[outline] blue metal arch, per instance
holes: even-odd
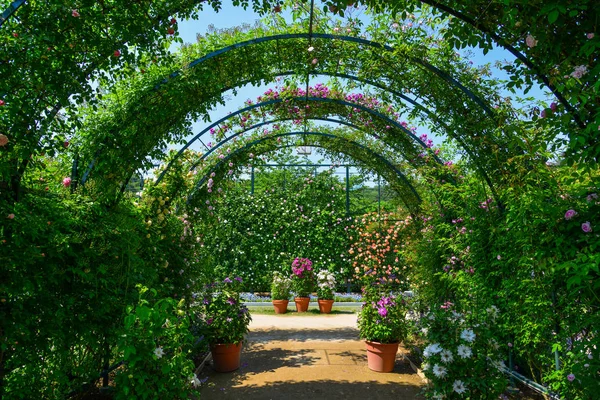
[[[255,129],[261,126],[274,123],[281,121],[293,120],[293,118],[287,118],[285,119],[280,119],[262,122],[254,125],[243,131],[237,132],[234,134],[221,141],[218,146],[213,147],[208,151],[201,156],[199,160],[194,163],[190,168],[191,171],[195,168],[213,152],[226,143],[235,138],[250,130]],[[342,125],[345,125],[358,130],[362,130],[360,128],[353,124],[343,121],[333,119],[323,118],[312,118],[312,120],[316,120],[330,122],[338,123]],[[169,164],[161,174],[157,180],[155,185],[159,184],[171,164]],[[367,147],[357,142],[351,141],[362,147],[367,148]],[[335,135],[331,135],[341,139],[348,139]],[[330,134],[322,133],[322,137]],[[370,150],[375,154],[375,151]]]
[[[15,1],[14,1],[5,9],[1,15],[0,20],[0,28],[25,2],[25,0],[17,0]]]
[[[341,105],[359,109],[375,116],[379,118],[410,136],[413,140],[425,150],[429,152],[429,148],[415,135],[409,130],[396,121],[381,113],[368,107],[358,104],[349,102],[345,100],[313,97],[294,97],[284,99],[280,98],[250,105],[242,109],[236,111],[222,118],[205,128],[188,141],[186,145],[182,147],[171,162],[167,166],[165,170],[158,178],[160,181],[165,173],[171,166],[176,159],[180,157],[187,148],[194,142],[211,129],[236,116],[258,108],[270,105],[284,103],[289,100],[302,101],[308,102],[309,101],[340,104]],[[441,159],[434,154],[431,154],[438,164],[442,164]],[[82,179],[82,185],[89,174],[89,169]]]
[[[302,39],[307,39],[315,38],[322,39],[337,40],[365,45],[373,48],[385,50],[392,53],[395,49],[391,46],[372,41],[365,39],[348,36],[319,33],[295,33],[293,34],[281,34],[257,38],[234,44],[212,52],[193,61],[188,64],[186,68],[190,69],[195,67],[203,62],[233,50],[256,44],[279,40]],[[408,60],[423,67],[436,75],[449,84],[457,87],[484,110],[490,117],[495,118],[495,114],[491,108],[478,96],[450,75],[429,63],[415,57],[407,57]],[[165,84],[170,80],[180,76],[183,72],[181,69],[173,72],[166,78],[154,87],[156,89]]]
[[[365,146],[359,143],[349,139],[331,134],[320,132],[312,132],[299,131],[295,132],[290,132],[274,134],[257,139],[237,149],[223,158],[197,182],[194,188],[188,197],[187,202],[189,202],[191,198],[207,180],[210,172],[228,162],[233,156],[246,150],[257,144],[280,137],[291,136],[297,136],[301,135],[325,137],[336,140],[340,140],[348,143],[367,152],[368,154],[381,161],[391,170],[399,176],[402,181],[411,191],[419,203],[422,201],[419,195],[414,187],[402,172],[388,160],[380,154]],[[405,202],[408,208],[410,206]],[[314,146],[318,147],[322,146]]]
[[[428,4],[459,19],[472,26],[476,29],[489,36],[492,40],[512,54],[534,72],[537,77],[550,89],[560,103],[564,105],[567,110],[573,117],[576,122],[581,128],[585,128],[585,124],[577,114],[575,109],[550,81],[548,77],[531,60],[500,36],[486,27],[482,27],[482,25],[472,18],[453,8],[434,0],[417,0],[423,3]],[[0,18],[0,28],[25,2],[25,0],[17,0],[12,2],[2,14]],[[316,35],[311,32],[310,35]]]

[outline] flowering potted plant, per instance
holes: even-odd
[[[273,276],[273,280],[271,286],[271,294],[272,302],[274,306],[276,314],[282,314],[287,312],[287,307],[289,302],[291,281],[290,279],[279,272],[274,272]]]
[[[405,310],[405,301],[401,294],[394,294],[392,290],[379,281],[370,281],[363,289],[363,298],[364,302],[358,318],[358,325],[361,338],[365,339],[366,343],[369,368],[377,372],[392,372],[394,365],[399,343],[405,338],[407,330],[404,320]]]
[[[199,303],[196,315],[204,321],[204,334],[210,345],[215,370],[219,372],[229,372],[239,368],[242,343],[247,332],[251,317],[247,308],[240,300],[239,290],[242,279],[238,277],[233,279],[227,278],[222,282],[217,282],[206,286],[203,297]]]
[[[314,286],[314,272],[312,268],[312,262],[307,258],[297,258],[292,261],[292,273],[291,278],[292,284],[292,288],[296,295],[295,300],[296,308],[298,312],[305,312],[308,308],[310,297],[309,298]]]
[[[336,281],[334,275],[330,272],[326,270],[321,270],[317,275],[317,291],[318,301],[320,313],[330,313],[334,302],[334,293]]]

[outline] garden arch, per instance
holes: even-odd
[[[284,72],[307,76],[307,60],[296,59],[296,64],[275,70],[272,65],[267,69],[240,70],[240,75],[235,77],[239,81],[222,80],[220,73],[234,71],[238,64],[228,65],[228,69],[219,71],[217,62],[204,65],[201,73],[206,74],[212,69],[220,74],[213,79],[199,80],[186,89],[182,78],[199,79],[192,71],[183,71],[182,75],[157,90],[153,89],[173,70],[172,65],[150,69],[148,79],[139,78],[140,71],[128,70],[127,65],[146,65],[146,60],[137,59],[138,55],[149,59],[168,55],[159,42],[167,36],[167,26],[174,9],[178,11],[177,15],[183,18],[191,16],[200,5],[175,0],[167,2],[155,1],[151,3],[133,3],[117,2],[108,9],[102,2],[90,3],[79,10],[69,10],[62,4],[32,1],[15,1],[2,15],[2,24],[4,59],[0,63],[3,79],[0,88],[1,105],[0,126],[9,136],[8,146],[0,149],[6,162],[1,165],[2,200],[12,194],[16,197],[0,204],[11,213],[3,220],[7,227],[9,242],[16,249],[11,256],[18,261],[3,269],[1,273],[20,278],[21,271],[32,272],[23,280],[6,279],[2,281],[12,285],[8,305],[0,305],[3,310],[16,304],[25,304],[29,306],[28,310],[39,311],[30,299],[38,295],[34,289],[49,277],[48,288],[57,280],[76,291],[77,286],[72,283],[85,281],[88,273],[82,265],[74,261],[66,272],[60,261],[66,259],[65,253],[85,254],[94,260],[120,271],[118,264],[108,264],[107,260],[121,257],[130,251],[120,243],[143,243],[149,254],[158,247],[167,245],[167,240],[149,239],[146,243],[141,235],[129,235],[135,240],[126,242],[115,238],[123,232],[123,226],[105,225],[114,228],[101,231],[108,236],[112,234],[114,247],[121,251],[117,253],[105,253],[111,257],[95,258],[88,250],[92,247],[73,242],[74,250],[61,252],[38,239],[58,225],[62,229],[76,225],[54,224],[61,219],[33,220],[38,216],[33,214],[58,216],[62,203],[53,204],[51,199],[44,197],[44,186],[36,187],[35,194],[41,193],[39,201],[55,214],[33,207],[26,211],[18,203],[19,185],[29,163],[37,163],[42,170],[45,159],[36,153],[64,152],[63,141],[69,142],[69,136],[63,137],[76,131],[81,140],[75,139],[68,152],[78,147],[82,160],[89,161],[97,160],[101,173],[95,183],[100,184],[93,189],[99,198],[112,196],[113,188],[121,185],[133,166],[142,165],[146,156],[158,154],[162,151],[161,145],[173,139],[179,140],[185,133],[186,119],[203,115],[210,105],[222,100],[224,90],[238,87],[243,82],[258,83]],[[448,128],[458,133],[486,133],[483,138],[465,137],[466,142],[481,158],[480,166],[490,175],[501,169],[505,175],[504,183],[512,190],[503,192],[512,202],[513,209],[506,221],[491,218],[487,203],[475,208],[480,219],[488,218],[494,228],[502,228],[502,235],[481,224],[477,228],[484,232],[489,232],[492,239],[502,239],[509,236],[503,232],[511,230],[510,240],[490,241],[484,233],[478,236],[479,244],[485,244],[485,254],[477,254],[478,266],[484,272],[473,275],[480,281],[472,281],[479,287],[489,284],[489,294],[504,289],[506,307],[519,317],[519,303],[510,307],[510,294],[519,295],[533,289],[526,286],[514,291],[506,290],[503,285],[519,281],[535,282],[541,312],[545,312],[563,300],[568,304],[563,307],[567,314],[554,313],[561,316],[566,315],[571,319],[565,319],[571,332],[552,327],[546,332],[554,332],[557,338],[544,342],[534,350],[541,354],[547,352],[546,344],[556,340],[563,342],[590,328],[572,315],[585,316],[597,322],[590,310],[597,306],[596,298],[588,294],[589,289],[597,289],[597,251],[592,235],[580,236],[591,231],[597,211],[593,196],[588,187],[573,185],[573,196],[557,199],[555,193],[562,193],[562,188],[555,186],[552,174],[538,167],[543,157],[533,152],[525,154],[525,161],[520,164],[522,175],[514,177],[501,168],[506,159],[519,164],[520,150],[517,145],[503,147],[505,136],[517,132],[520,126],[510,107],[492,112],[500,117],[499,124],[489,119],[482,120],[480,126],[478,110],[469,106],[478,102],[466,95],[447,90],[448,99],[437,100],[433,98],[425,100],[425,105],[435,105],[431,110],[441,114],[447,110]],[[556,81],[555,93],[570,115],[561,115],[563,107],[557,106],[546,109],[550,115],[549,119],[527,121],[534,129],[547,130],[553,134],[568,132],[571,141],[569,146],[572,151],[566,161],[574,161],[578,156],[588,161],[596,161],[600,155],[600,144],[595,140],[598,123],[596,83],[598,74],[597,60],[592,58],[599,38],[594,38],[598,9],[583,13],[589,5],[586,1],[571,2],[564,9],[540,8],[535,5],[519,10],[517,18],[510,8],[521,3],[516,1],[503,5],[457,0],[450,5],[429,1],[423,1],[458,17],[460,21],[448,21],[448,37],[451,43],[446,49],[451,49],[455,43],[459,46],[480,44],[489,49],[491,43],[488,37],[464,25],[463,20],[487,33],[504,46],[510,46],[521,55],[528,54],[528,58],[517,56],[528,66],[533,66],[535,75],[551,85]],[[42,301],[36,304],[44,311],[26,320],[6,325],[11,330],[7,336],[13,342],[28,340],[26,335],[13,327],[18,325],[32,328],[31,332],[52,332],[47,317],[53,310]],[[112,84],[110,79],[102,80],[108,89],[112,87],[128,101],[124,104],[117,102],[104,102],[94,97],[93,81],[107,71],[117,79],[134,77],[127,82],[131,87]],[[370,81],[383,80],[392,87],[404,77],[398,76],[397,82],[391,71],[374,75],[354,72],[364,65],[360,62],[354,64],[355,69],[348,72],[323,62],[329,68],[322,73],[355,75]],[[171,110],[165,120],[157,121],[158,117],[147,111],[160,111],[173,102],[179,92],[189,95],[200,95],[185,109]],[[75,101],[81,103],[89,99],[94,107],[106,107],[102,115],[94,115],[90,112],[84,128],[80,130],[80,120],[76,118]],[[549,246],[546,237],[523,225],[530,213],[538,216],[552,234],[558,238],[555,245]],[[59,217],[67,222],[69,213],[84,210],[95,218],[107,212],[92,206],[65,202],[65,211]],[[458,247],[464,244],[460,239],[460,233],[451,233],[448,238],[451,245],[446,248],[431,246],[433,255],[449,258]],[[124,124],[120,119],[129,120],[145,112],[155,118],[156,127],[146,125],[141,127]],[[455,226],[432,214],[431,218],[447,231],[435,231],[434,223],[426,227],[424,234],[440,232],[443,236],[455,231]],[[80,304],[89,294],[98,296],[98,285],[95,291],[81,292],[70,298],[75,306],[81,307],[73,315],[85,316],[85,304]],[[419,2],[398,0],[385,3],[369,0],[369,4],[378,5],[381,10],[408,4],[410,11]],[[36,345],[42,347],[49,342],[43,337],[23,359],[33,353],[35,359],[47,359],[53,356],[54,349],[45,353],[37,350]],[[529,251],[525,259],[519,254],[512,254],[513,258],[505,256],[503,252],[523,244],[525,250],[539,245],[540,252]],[[518,84],[521,79],[526,83],[533,78],[520,66],[515,66],[509,71]],[[44,376],[44,370],[21,363],[15,364],[30,376]],[[435,78],[428,82],[424,80],[417,83],[426,86],[430,83],[438,89],[452,87],[447,80]],[[99,349],[92,349],[96,361],[104,358],[104,344],[99,344],[98,338],[94,337],[89,341]],[[502,151],[496,160],[485,151],[494,146],[500,146]],[[496,100],[492,91],[486,91],[482,84],[482,97],[493,104]],[[160,256],[148,255],[149,262],[163,266],[165,260]],[[10,241],[20,236],[31,240],[31,245],[20,248],[18,240]],[[519,194],[531,195],[525,197],[533,206],[528,210],[519,201]],[[551,265],[545,272],[555,281],[547,283],[537,262],[542,266]],[[525,327],[524,322],[529,322],[525,318],[509,320],[514,326]],[[163,275],[154,271],[150,274],[148,269],[143,271],[148,282],[152,282],[151,277]],[[23,353],[9,345],[9,356],[20,357]],[[63,106],[67,107],[66,118],[55,118]],[[139,233],[148,227],[136,220],[134,225]],[[253,60],[260,60],[255,53],[249,52],[246,46],[243,51]],[[310,35],[308,39],[327,43],[326,38]],[[546,298],[551,292],[554,298],[555,290],[560,294],[550,304]],[[527,179],[535,173],[540,173],[542,182]],[[82,330],[77,332],[79,340],[91,333]],[[92,127],[95,123],[100,134],[97,139],[91,137],[95,131]],[[118,169],[114,177],[109,176],[108,166]],[[442,63],[453,63],[453,58],[447,54]],[[219,84],[204,91],[202,87],[212,82]],[[352,47],[357,42],[353,40],[345,46],[350,50],[359,47]],[[502,127],[507,121],[513,124],[504,133]],[[541,189],[536,192],[531,188],[546,187],[546,182],[549,187],[545,192]],[[506,342],[513,343],[515,336],[505,336]],[[130,148],[137,140],[140,144],[139,150]],[[437,264],[431,263],[432,271],[440,272]],[[299,38],[298,49],[304,43],[307,38]],[[140,210],[131,210],[130,215],[140,215]],[[556,350],[556,367],[559,368],[559,354]],[[78,277],[71,280],[61,278],[68,275]],[[23,297],[23,288],[27,288],[28,298]],[[218,58],[224,63],[231,61],[226,57]],[[69,238],[65,240],[48,243],[69,243]],[[561,262],[555,273],[553,263]],[[502,285],[495,285],[494,279],[502,280]],[[574,212],[563,217],[565,209]],[[573,215],[579,213],[581,221],[574,219]],[[139,51],[135,53],[129,50],[136,46]],[[573,120],[579,125],[571,130]],[[124,304],[134,304],[132,299],[128,299]],[[77,221],[95,222],[91,218]],[[556,321],[556,327],[560,327],[563,321]],[[469,275],[461,274],[468,283]],[[523,262],[531,271],[524,271]],[[125,216],[124,220],[131,221],[135,219]],[[57,301],[57,305],[62,309],[64,304]],[[270,5],[268,1],[262,3],[266,8]],[[384,62],[378,58],[378,68]],[[476,93],[479,85],[473,81]],[[577,308],[580,304],[586,305],[585,309]],[[542,215],[537,210],[543,210],[548,214]],[[260,52],[267,46],[255,48]],[[518,134],[511,137],[516,140],[520,138]],[[577,238],[575,244],[571,243],[571,238]],[[543,253],[552,247],[552,253]],[[70,344],[66,338],[61,344]],[[101,331],[102,323],[95,327]],[[529,59],[536,61],[537,66],[531,63]],[[475,191],[466,194],[477,196]],[[29,257],[19,258],[19,253]],[[66,354],[56,350],[61,357]],[[454,200],[449,194],[447,201]],[[554,172],[554,167],[545,168]],[[512,328],[511,335],[518,331]],[[15,214],[12,207],[16,207],[16,221]],[[459,110],[451,110],[452,105]],[[82,13],[86,18],[79,19]],[[47,269],[38,267],[48,265]],[[5,371],[0,364],[0,371]],[[465,73],[462,77],[471,76]],[[337,1],[333,4],[343,4]]]
[[[389,183],[399,182],[393,186],[409,209],[414,212],[416,207],[421,202],[421,198],[414,187],[404,174],[399,169],[383,156],[364,145],[350,139],[333,134],[315,131],[295,131],[275,134],[253,140],[237,149],[218,161],[216,165],[206,171],[198,180],[192,192],[188,196],[188,201],[206,182],[210,173],[219,168],[224,166],[231,159],[243,153],[249,152],[253,147],[261,143],[283,137],[302,136],[303,138],[312,137],[316,138],[316,142],[310,142],[306,144],[315,147],[329,148],[328,144],[337,141],[352,147],[341,152],[350,156],[358,161],[367,168],[376,170],[381,175],[388,178]],[[196,167],[203,161],[203,156],[200,160],[192,165],[192,169]],[[370,156],[379,163],[369,162]],[[358,151],[364,152],[368,157],[361,156]],[[407,190],[398,190],[399,186],[404,186]],[[295,144],[290,144],[282,147],[291,147],[296,146]],[[385,169],[377,168],[378,165],[382,165]],[[407,192],[410,194],[408,200],[406,197]],[[257,154],[261,154],[271,150],[270,149]],[[282,148],[279,145],[275,148]],[[398,179],[390,179],[394,177]]]

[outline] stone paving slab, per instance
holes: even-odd
[[[391,373],[376,373],[367,368],[365,344],[359,339],[356,324],[356,315],[301,317],[253,315],[253,321],[247,343],[242,353],[242,367],[233,373],[216,373],[209,364],[201,373],[201,378],[209,378],[198,394],[201,399],[241,399],[245,400],[302,398],[307,399],[418,399],[423,383],[401,356],[402,348],[397,357],[395,370]]]

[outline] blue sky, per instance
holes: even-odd
[[[201,12],[198,20],[178,21],[179,35],[185,43],[195,43],[197,33],[203,34],[207,32],[209,25],[213,25],[216,29],[228,28],[246,23],[252,24],[261,17],[249,8],[248,10],[232,6],[231,0],[224,0],[224,6],[220,12],[215,12],[208,6]],[[247,86],[239,89],[236,97],[231,94],[226,107],[220,106],[213,110],[210,114],[213,121],[225,116],[228,112],[236,110],[243,106],[243,102],[248,99],[254,99],[275,84],[269,84],[258,87]],[[475,65],[482,65],[488,63],[493,63],[498,60],[507,60],[511,61],[515,58],[509,53],[501,48],[497,48],[485,55],[477,49],[469,49],[472,54],[471,59]],[[545,99],[546,97],[543,91],[535,87],[527,94],[538,99]],[[202,130],[207,124],[201,122],[194,124],[194,133]],[[495,69],[494,76],[502,79],[506,77],[504,73]],[[419,133],[430,133],[423,127],[419,127]],[[198,150],[202,147],[199,143],[191,147]],[[203,137],[204,142],[210,141],[208,137]],[[462,55],[466,54],[464,50],[458,52]],[[311,85],[319,81],[315,80]],[[436,142],[441,141],[438,137]]]

